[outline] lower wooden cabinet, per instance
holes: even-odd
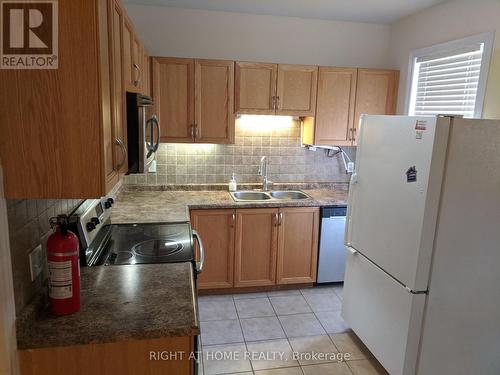
[[[169,337],[154,339],[132,340],[109,343],[22,350],[18,350],[20,369],[20,373],[24,375],[38,375],[42,374],[53,375],[91,375],[156,374],[174,374],[185,375],[194,374],[195,368],[195,362],[189,355],[195,348],[196,337],[192,336]],[[185,354],[169,360],[164,360],[159,356],[176,352]]]
[[[319,208],[302,207],[304,208],[281,208],[279,215],[279,229],[278,246],[277,269],[277,284],[287,284],[310,283],[316,282],[318,247],[319,223]]]
[[[316,282],[316,274],[318,250],[319,220],[319,207],[296,207],[289,208],[222,209],[190,211],[192,227],[198,231],[203,241],[205,250],[205,266],[198,280],[198,289],[221,289],[307,283]]]
[[[279,210],[275,208],[260,208],[256,209],[244,209],[236,210],[236,237],[235,260],[235,287],[263,286],[274,285],[276,278],[276,266]]]
[[[195,210],[191,211],[191,222],[194,229],[196,229],[202,239],[205,252],[205,261],[203,270],[199,276],[198,281],[198,288],[202,289],[233,288],[234,252],[234,231],[236,219],[235,210],[231,209],[216,209],[214,210]]]

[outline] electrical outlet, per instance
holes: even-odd
[[[39,245],[29,253],[30,272],[31,274],[31,281],[34,281],[42,271],[43,270],[44,262],[42,247],[43,246]]]

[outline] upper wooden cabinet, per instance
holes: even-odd
[[[254,114],[308,116],[313,116],[315,112],[317,84],[317,66],[273,64],[259,63],[237,62],[235,78],[235,113],[242,114]]]
[[[294,65],[286,65],[280,64],[278,66],[276,104],[276,115],[306,116],[314,116],[316,108],[317,78],[318,66]]]
[[[234,283],[235,287],[244,287],[274,285],[276,281],[276,264],[278,232],[278,222],[279,212],[277,208],[259,208],[257,209],[246,209],[236,210],[236,224],[235,269]]]
[[[236,62],[235,71],[235,113],[270,115],[275,114],[276,83],[277,71],[277,65],[275,64]]]
[[[113,151],[113,156],[111,166],[107,166],[112,174],[117,172],[122,175],[126,173],[128,168],[127,137],[127,132],[124,103],[125,90],[123,80],[123,25],[125,15],[124,10],[119,1],[110,1],[110,12],[109,33],[112,46],[110,55],[111,69],[112,97],[112,129],[110,135],[105,135],[105,140],[111,144],[105,147],[106,153],[110,147]]]
[[[143,72],[142,85],[142,90],[143,94],[148,96],[152,96],[151,83],[151,65],[150,58],[145,48],[143,48],[143,63],[142,68]]]
[[[162,142],[180,142],[193,141],[194,135],[194,59],[188,59],[154,57],[152,60],[152,90],[155,108],[160,122],[160,133]]]
[[[229,288],[233,287],[235,225],[236,220],[235,215],[235,210],[231,209],[216,209],[214,210],[195,210],[191,211],[191,222],[192,226],[200,235],[203,241],[205,253],[205,261],[203,269],[198,278],[198,289],[208,289]]]
[[[119,90],[121,74],[115,72],[115,62],[120,36],[113,33],[115,22],[121,16],[114,0],[72,0],[58,2],[59,21],[58,43],[59,49],[59,68],[53,69],[3,70],[0,74],[1,87],[0,94],[0,157],[5,174],[5,195],[9,198],[30,199],[85,198],[98,198],[109,192],[121,176],[117,169],[122,158],[119,148],[114,141],[121,129],[122,122]]]
[[[357,69],[342,68],[320,67],[319,72],[316,114],[315,118],[309,118],[304,121],[303,138],[303,143],[307,144],[322,145],[334,145],[343,146],[352,144],[351,130],[354,122],[354,110],[356,90]]]
[[[234,120],[233,109],[234,87],[234,62],[221,60],[202,60],[156,57],[152,61],[153,85],[153,95],[161,126],[161,141],[168,142],[234,143]]]
[[[234,61],[210,60],[195,60],[195,141],[203,143],[234,143],[234,128],[235,122],[233,110],[234,86]]]
[[[357,131],[361,114],[380,114],[389,115],[394,114],[397,97],[399,71],[391,70],[359,69],[320,67],[319,72],[316,117],[305,117],[303,122],[302,143],[312,145],[356,146]]]
[[[123,48],[124,70],[124,79],[126,91],[133,92],[143,93],[145,76],[144,57],[144,48],[138,36],[135,31],[132,23],[129,18],[125,15],[123,22]]]
[[[362,114],[379,115],[393,115],[396,111],[397,96],[399,79],[399,71],[395,70],[362,69],[358,69],[356,96],[353,131],[353,145],[356,145],[357,135],[357,130],[359,127],[359,119]]]
[[[319,208],[311,207],[299,208],[280,208],[279,221],[278,253],[277,258],[277,284],[286,284],[309,283],[316,282],[317,261],[318,251],[319,217]]]

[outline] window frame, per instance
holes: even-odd
[[[414,72],[417,58],[443,52],[447,50],[457,50],[471,45],[477,43],[484,43],[484,49],[482,57],[479,79],[473,118],[481,118],[484,104],[488,75],[494,40],[495,32],[487,32],[475,35],[422,48],[413,50],[410,54],[405,105],[405,114],[409,115],[415,75]]]

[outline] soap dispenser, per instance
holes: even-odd
[[[236,191],[237,189],[237,183],[235,178],[235,174],[233,172],[232,175],[230,182],[229,180],[229,191],[232,192]]]

